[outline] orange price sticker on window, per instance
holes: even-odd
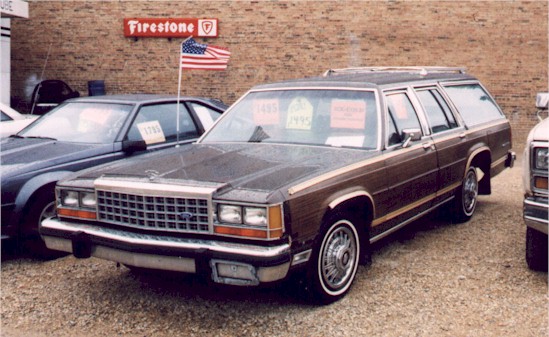
[[[260,125],[275,125],[279,123],[279,101],[276,99],[258,99],[253,101],[253,120],[255,124]]]
[[[335,128],[358,129],[365,129],[366,111],[366,102],[362,100],[333,100],[331,106],[330,123],[330,127]]]

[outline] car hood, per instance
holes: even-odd
[[[12,176],[43,170],[47,168],[64,164],[105,153],[106,144],[87,144],[57,141],[49,139],[29,138],[17,138],[11,137],[2,139],[0,143],[0,164],[1,168],[0,172],[2,179]],[[112,143],[109,150],[112,151]]]
[[[37,116],[30,116],[22,119],[9,121],[1,122],[0,127],[0,137],[4,138],[9,136],[15,134],[37,119]]]
[[[536,125],[532,131],[533,140],[538,141],[549,141],[549,118],[547,118],[542,121]]]
[[[100,177],[111,179],[119,178],[157,183],[164,183],[197,186],[206,185],[215,187],[214,197],[253,202],[273,202],[286,194],[289,187],[340,167],[346,166],[372,156],[373,152],[369,151],[336,148],[264,144],[194,144],[186,149],[171,149],[104,165],[93,169],[80,172],[76,177],[90,181]]]

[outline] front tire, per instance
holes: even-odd
[[[479,192],[479,185],[475,167],[470,167],[466,173],[461,185],[459,189],[456,191],[453,209],[454,220],[459,223],[468,221],[472,216],[476,208]]]
[[[310,262],[307,278],[308,287],[310,296],[313,301],[323,304],[328,304],[336,301],[345,296],[354,281],[359,263],[360,253],[360,241],[358,232],[356,226],[351,220],[343,218],[336,218],[328,221],[314,249],[313,258]]]
[[[30,252],[33,257],[45,260],[55,259],[69,254],[68,253],[52,250],[46,247],[44,242],[39,235],[39,224],[45,219],[49,217],[55,216],[55,191],[47,189],[40,192],[32,202],[28,209],[28,213],[23,222],[21,237],[25,241],[24,248]]]
[[[526,237],[526,261],[528,266],[531,270],[548,272],[548,238],[545,234],[535,230],[527,226]]]

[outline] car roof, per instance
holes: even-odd
[[[117,95],[111,95],[89,96],[75,98],[67,100],[66,102],[83,102],[106,103],[133,104],[144,104],[168,101],[173,101],[177,100],[177,95],[148,94],[119,94]],[[216,106],[219,108],[226,108],[227,106],[220,100],[210,98],[189,96],[181,96],[179,101],[199,101],[211,104]]]
[[[258,90],[267,89],[274,89],[288,87],[326,87],[324,86],[337,87],[374,88],[380,88],[393,87],[399,85],[430,83],[444,81],[453,81],[478,80],[473,76],[466,73],[464,68],[436,67],[365,67],[359,68],[331,69],[325,72],[323,76],[290,80],[281,82],[259,85],[253,88]]]

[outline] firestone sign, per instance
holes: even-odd
[[[124,35],[127,37],[164,37],[168,38],[189,37],[218,37],[218,19],[180,18],[124,18]]]

